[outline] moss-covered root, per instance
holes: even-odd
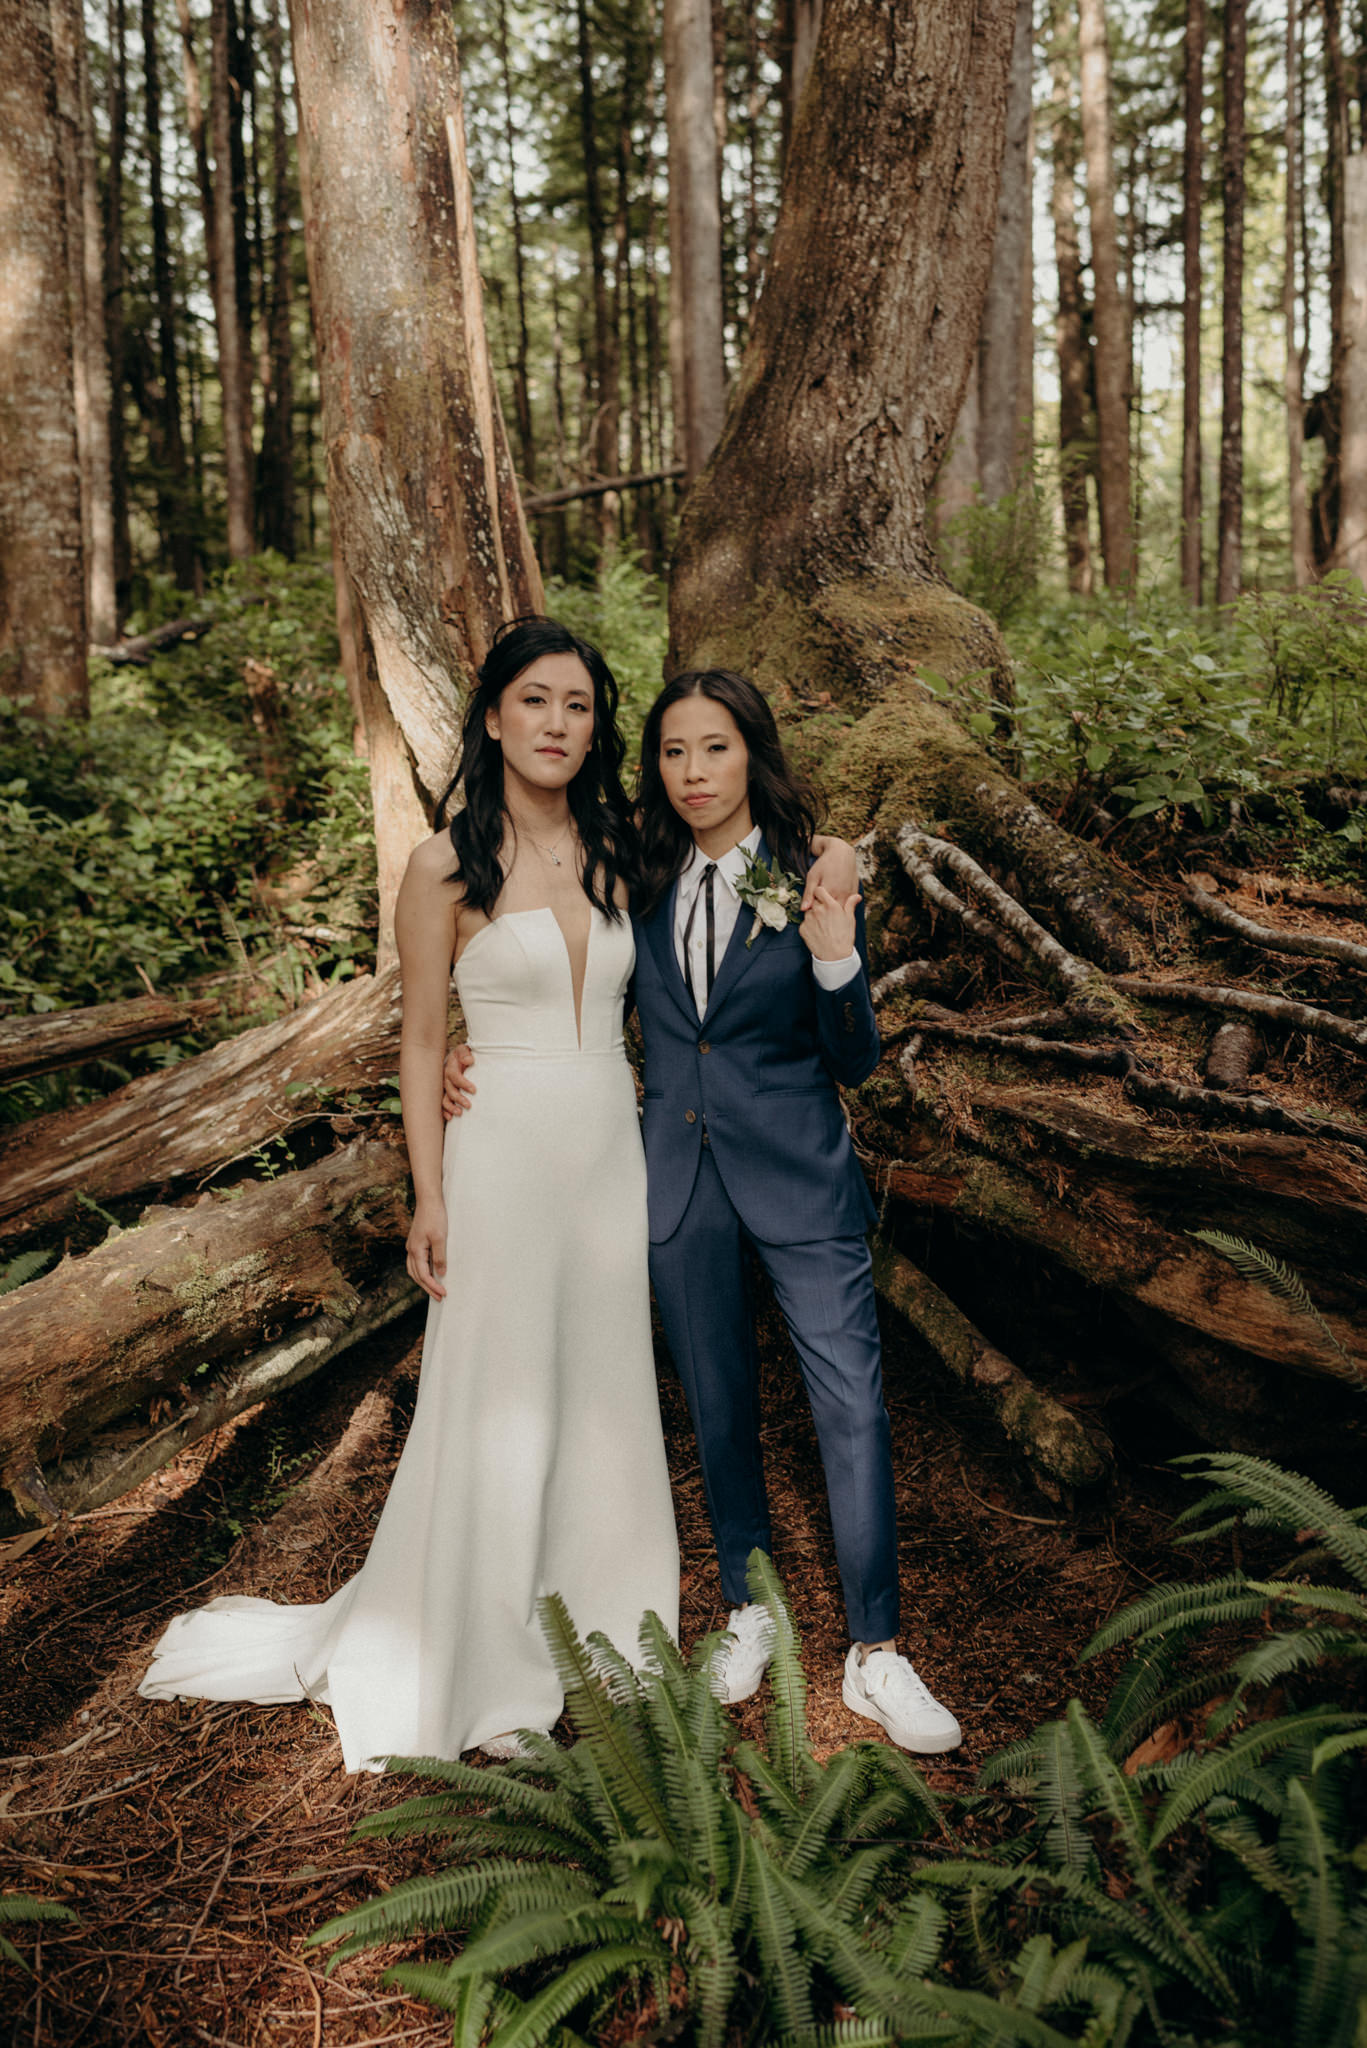
[[[1113,1467],[1109,1447],[1086,1432],[1071,1412],[1034,1384],[979,1331],[938,1287],[904,1256],[881,1241],[874,1250],[874,1278],[879,1294],[906,1320],[964,1386],[984,1404],[1007,1436],[1023,1453],[1047,1483],[1070,1490],[1099,1486],[1109,1478]]]
[[[1009,657],[992,620],[947,587],[923,580],[873,576],[824,588],[807,599],[771,590],[760,592],[742,615],[718,618],[672,658],[678,666],[730,666],[752,676],[772,699],[783,724],[818,727],[825,715],[803,713],[815,697],[842,713],[816,763],[834,830],[856,840],[873,824],[891,840],[908,820],[1014,875],[1031,907],[1051,910],[1071,944],[1093,962],[1124,972],[1137,964],[1131,942],[1140,919],[1124,876],[1112,863],[1053,823],[958,719],[954,685],[972,680],[1006,701],[1012,684]],[[951,687],[933,692],[917,679],[929,673]]]

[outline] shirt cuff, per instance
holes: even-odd
[[[815,958],[812,963],[818,986],[826,992],[836,992],[852,980],[861,969],[862,964],[859,954],[855,950],[845,960],[833,961]]]

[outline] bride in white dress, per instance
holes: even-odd
[[[146,1696],[324,1702],[333,1709],[346,1769],[380,1768],[388,1754],[454,1757],[473,1746],[508,1755],[516,1728],[550,1728],[563,1697],[535,1610],[540,1595],[559,1591],[580,1631],[602,1630],[629,1656],[646,1608],[677,1630],[678,1554],[656,1393],[648,1305],[645,1169],[621,1017],[635,956],[625,896],[635,843],[621,780],[615,684],[600,655],[550,620],[528,620],[503,633],[482,668],[463,736],[464,809],[413,854],[398,902],[397,931],[405,997],[400,1082],[416,1199],[407,1266],[431,1298],[416,1414],[364,1567],[324,1604],[286,1607],[259,1598],[223,1597],[170,1622],[139,1690]],[[452,964],[475,1058],[480,1112],[443,1128],[440,1103]],[[448,1239],[460,1248],[460,1281],[445,1285]]]

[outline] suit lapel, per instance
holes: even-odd
[[[678,887],[676,880],[663,901],[640,926],[663,982],[691,1024],[698,1023],[696,1007],[689,993],[678,963],[673,939]]]
[[[715,980],[703,1022],[711,1020],[718,1009],[764,949],[765,941],[779,935],[771,934],[762,925],[751,946],[746,944],[753,926],[755,915],[752,909],[743,902],[739,906],[737,920]],[[756,856],[767,865],[769,860],[768,845],[761,834]]]

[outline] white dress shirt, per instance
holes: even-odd
[[[753,916],[737,895],[737,885],[744,873],[746,855],[757,855],[761,833],[757,825],[749,835],[715,862],[714,899],[714,964],[718,971],[740,915]],[[688,980],[683,937],[710,859],[696,846],[679,878],[674,915],[674,940],[676,961]],[[694,920],[690,942],[692,986],[700,1019],[705,1013],[708,999],[706,969],[707,941],[705,915],[701,909]],[[818,985],[831,993],[846,985],[861,969],[862,962],[856,950],[840,961],[812,960]]]

